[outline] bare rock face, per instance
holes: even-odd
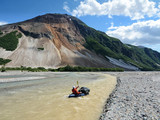
[[[11,32],[16,31],[17,31],[22,34],[22,37],[18,39],[18,44],[16,49],[12,51],[6,51],[5,48],[1,47],[0,50],[0,58],[3,58],[13,60],[6,65],[7,66],[14,67],[21,66],[40,67],[38,66],[49,67],[59,67],[67,65],[77,66],[77,65],[81,66],[92,67],[113,67],[115,66],[110,63],[103,57],[99,55],[92,51],[90,51],[84,47],[85,41],[78,28],[73,21],[75,18],[68,15],[52,14],[48,14],[41,16],[22,22],[3,26],[0,27],[0,29],[3,33],[2,37],[3,36],[4,36]]]

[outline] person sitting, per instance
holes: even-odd
[[[75,87],[76,86],[73,86],[72,93],[76,95],[78,95],[82,92],[78,92],[77,88],[79,88],[79,86]]]

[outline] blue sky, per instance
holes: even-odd
[[[160,52],[160,32],[159,34],[160,28],[160,0],[26,0],[28,1],[20,0],[0,0],[0,25],[11,23],[19,22],[41,15],[48,13],[59,13],[72,15],[77,17],[87,24],[89,26],[107,33],[109,35],[120,39],[124,43],[149,47]]]

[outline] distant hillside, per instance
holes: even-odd
[[[115,38],[108,36],[104,32],[98,31],[88,26],[77,18],[65,14],[48,14],[40,16],[31,19],[26,21],[8,25],[0,26],[0,58],[6,59],[8,62],[6,66],[14,67],[19,66],[44,67],[55,67],[55,68],[68,65],[74,66],[93,67],[99,67],[112,68],[119,67],[124,68],[127,70],[155,70],[160,68],[160,53],[144,47],[137,47],[132,45],[128,45],[124,44],[119,40]]]
[[[85,39],[86,40],[85,47],[92,51],[94,50],[97,54],[101,54],[103,56],[108,56],[120,60],[120,59],[129,64],[136,66],[141,69],[144,70],[146,70],[159,69],[160,63],[160,53],[151,49],[144,47],[138,47],[136,46],[123,44],[121,41],[115,38],[109,36],[102,32],[89,27],[82,22],[75,18],[74,22],[77,27],[78,29],[79,27],[80,32]]]

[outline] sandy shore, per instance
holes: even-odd
[[[106,73],[116,76],[118,79],[118,83],[116,88],[112,94],[111,94],[109,99],[108,99],[106,104],[104,108],[103,114],[101,115],[100,120],[160,120],[160,72],[128,72],[118,73],[114,73],[110,72],[112,73]]]

